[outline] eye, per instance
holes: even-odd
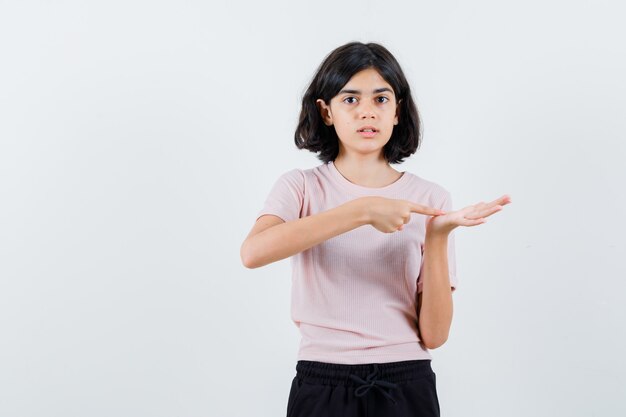
[[[380,103],[385,103],[391,100],[385,96],[380,96],[375,99]],[[355,101],[348,102],[347,100],[356,100],[356,97],[352,96],[349,96],[345,98],[342,101],[348,104],[353,104]]]

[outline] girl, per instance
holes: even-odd
[[[242,263],[249,268],[256,268],[291,256],[293,266],[291,315],[302,336],[287,406],[287,417],[372,416],[440,416],[440,410],[429,350],[439,347],[447,340],[452,318],[452,293],[457,285],[453,229],[459,226],[476,226],[511,201],[507,194],[489,203],[483,202],[453,211],[450,193],[442,186],[406,171],[398,172],[390,166],[415,153],[421,142],[420,119],[406,79],[396,59],[385,47],[375,43],[350,42],[332,51],[320,65],[302,100],[302,108],[295,136],[296,147],[317,153],[323,164],[311,169],[293,169],[281,175],[275,183],[251,231],[241,246]]]

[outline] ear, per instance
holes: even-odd
[[[400,99],[397,104],[396,108],[396,112],[394,120],[394,125],[396,125],[399,123],[400,111],[402,103],[402,99]]]
[[[329,106],[321,99],[317,99],[316,104],[320,112],[320,114],[324,122],[327,126],[331,126],[333,123],[332,118],[332,114]]]

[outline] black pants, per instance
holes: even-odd
[[[299,360],[296,366],[297,373],[292,382],[287,408],[287,417],[436,417],[441,416],[436,388],[436,376],[431,367],[431,361],[427,359],[395,362],[352,365]]]

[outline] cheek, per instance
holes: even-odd
[[[348,131],[352,128],[350,123],[347,121],[341,121],[337,123],[336,124],[336,128],[341,131],[344,132]]]

